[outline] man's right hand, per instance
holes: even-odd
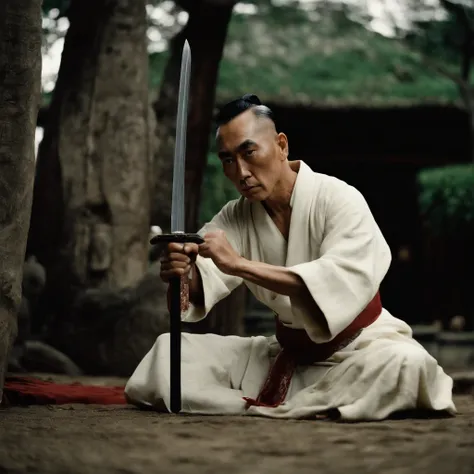
[[[169,282],[170,279],[174,277],[180,277],[188,275],[196,259],[199,249],[198,245],[194,243],[188,243],[184,244],[180,243],[169,243],[161,259],[161,266],[160,277],[165,282]]]

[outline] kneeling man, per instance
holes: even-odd
[[[275,313],[276,335],[269,338],[187,334],[182,335],[182,374],[183,412],[199,414],[246,414],[280,418],[316,418],[334,413],[342,420],[380,420],[399,410],[424,409],[456,413],[452,398],[452,380],[422,346],[414,340],[409,326],[382,307],[379,288],[391,262],[390,250],[363,197],[357,190],[339,179],[314,172],[302,161],[288,161],[288,138],[276,130],[270,110],[253,95],[247,95],[224,106],[218,117],[217,145],[224,173],[240,192],[242,198],[229,202],[200,232],[206,241],[202,244],[170,244],[162,262],[161,275],[165,281],[176,275],[190,277],[190,307],[183,315],[183,321],[192,322],[204,319],[213,306],[242,283]],[[160,409],[169,406],[169,334],[163,334],[140,363],[126,386],[126,396],[131,403]]]

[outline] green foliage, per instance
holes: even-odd
[[[251,90],[267,99],[300,100],[304,102],[347,102],[372,103],[396,101],[456,100],[459,92],[450,80],[435,74],[422,65],[415,53],[410,51],[398,40],[387,38],[368,30],[358,23],[341,21],[341,12],[336,12],[331,16],[327,15],[316,21],[298,19],[281,25],[278,17],[247,17],[235,15],[230,25],[226,53],[220,71],[218,96],[231,96]]]
[[[474,234],[474,164],[467,164],[463,165],[456,165],[419,171],[418,179],[420,188],[419,203],[422,215],[431,229],[438,234],[467,233]]]
[[[421,52],[425,57],[434,62],[443,66],[447,65],[453,75],[460,77],[461,73],[461,65],[463,61],[463,51],[466,34],[464,23],[459,18],[457,14],[451,11],[448,11],[445,19],[438,21],[419,21],[414,24],[416,28],[405,37],[407,44],[411,47]],[[465,6],[466,13],[469,18],[474,18],[474,9]]]
[[[321,15],[320,19],[313,19],[308,12],[290,7],[273,7],[264,8],[255,15],[234,14],[230,24],[223,59],[220,66],[217,90],[217,101],[223,101],[247,92],[254,92],[263,99],[282,102],[379,104],[425,102],[453,102],[459,98],[457,87],[452,81],[429,70],[422,64],[416,52],[410,51],[403,41],[384,37],[347,18],[346,13],[340,10]],[[150,80],[153,87],[159,86],[167,53],[158,53],[150,56]],[[456,73],[459,69],[457,59],[451,63],[443,61],[442,65]]]
[[[429,70],[421,62],[417,51],[422,51],[434,58],[446,69],[459,74],[459,57],[454,53],[457,39],[452,36],[456,30],[453,18],[442,22],[419,24],[418,33],[408,38],[413,50],[407,49],[405,40],[390,39],[368,30],[361,24],[352,20],[347,11],[341,6],[322,12],[306,11],[293,5],[276,6],[269,0],[253,0],[259,7],[259,13],[252,15],[234,14],[230,23],[223,59],[220,66],[217,90],[217,100],[222,101],[250,91],[267,101],[343,104],[379,104],[425,102],[453,102],[459,99],[458,89],[452,81]],[[150,54],[150,86],[155,90],[159,87],[168,56],[166,52]],[[70,0],[45,0],[43,6],[45,10],[63,7]],[[447,37],[451,38],[447,49],[445,45]]]
[[[203,224],[211,220],[216,213],[230,200],[238,198],[239,194],[231,182],[227,179],[223,173],[221,163],[216,153],[209,153],[202,186],[202,193],[200,211],[200,223]]]
[[[161,84],[161,80],[169,55],[168,51],[160,53],[155,53],[149,54],[149,77],[150,87],[158,89]]]

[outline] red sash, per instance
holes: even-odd
[[[281,347],[280,351],[276,357],[257,399],[245,398],[248,406],[254,405],[258,406],[275,407],[283,403],[287,394],[293,373],[297,365],[309,365],[326,360],[338,351],[345,347],[357,337],[363,329],[369,326],[378,319],[382,310],[382,306],[379,291],[374,298],[349,326],[329,342],[319,344],[312,341],[304,329],[292,329],[283,325],[276,316],[276,337]]]

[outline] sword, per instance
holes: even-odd
[[[186,141],[188,114],[189,90],[191,66],[191,51],[187,39],[183,47],[180,76],[176,125],[176,137],[174,155],[171,218],[171,234],[165,234],[154,236],[150,241],[151,245],[174,242],[183,243],[189,242],[200,243],[204,241],[200,234],[185,234],[185,175]],[[189,283],[187,277],[171,279],[169,286],[170,338],[170,411],[178,414],[181,410],[181,312],[189,307]]]

